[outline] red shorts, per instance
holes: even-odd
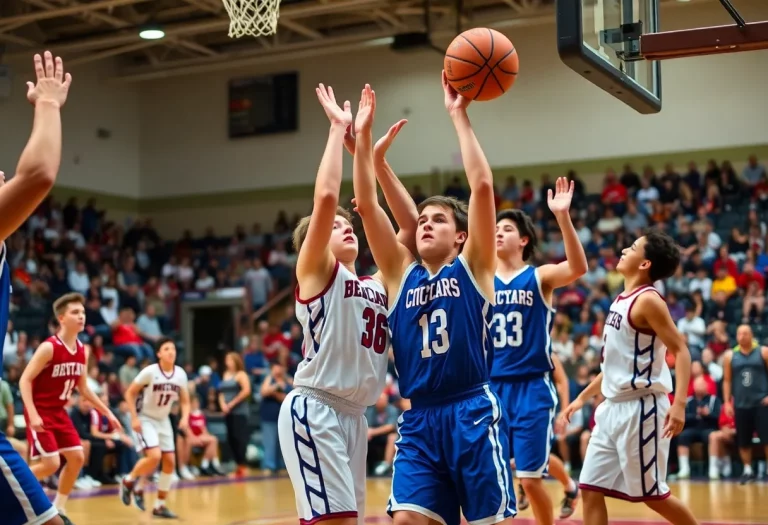
[[[43,431],[37,432],[30,428],[28,415],[25,410],[24,417],[27,425],[26,434],[30,452],[30,459],[36,459],[43,457],[55,456],[64,451],[82,449],[82,444],[79,436],[68,413],[63,408],[54,410],[39,410],[38,412],[43,422]]]

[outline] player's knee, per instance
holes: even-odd
[[[721,436],[721,432],[719,431],[715,431],[709,434],[709,438],[708,440],[710,445],[716,445],[719,443]]]
[[[157,448],[153,448],[151,449],[145,450],[144,455],[149,460],[154,464],[159,464],[161,457],[161,451]]]
[[[82,449],[68,451],[63,454],[67,461],[67,465],[71,465],[77,469],[81,468],[84,464],[85,458],[84,450]]]
[[[52,475],[57,472],[60,467],[61,463],[59,455],[58,454],[53,456],[48,456],[41,458],[40,465],[41,463],[42,470],[41,474],[46,477]]]
[[[520,482],[527,494],[530,494],[530,492],[535,491],[540,487],[543,487],[543,479],[540,477],[533,477],[531,478],[521,478]]]
[[[585,506],[588,506],[594,504],[600,504],[604,502],[604,495],[603,493],[585,488],[581,488],[580,492]]]
[[[162,456],[162,468],[163,472],[172,472],[175,467],[175,455],[172,453],[163,453]]]

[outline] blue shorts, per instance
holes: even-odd
[[[501,401],[509,428],[509,446],[515,460],[517,478],[540,478],[547,475],[549,457],[554,439],[554,423],[557,395],[555,387],[548,376],[518,382],[506,381],[494,381],[492,385]]]
[[[40,525],[54,518],[58,513],[49,500],[40,484],[22,458],[12,447],[4,434],[0,433],[0,501],[2,509],[2,525]]]
[[[507,429],[499,402],[488,385],[483,385],[447,404],[424,407],[415,406],[400,417],[393,470],[392,492],[387,510],[390,515],[398,511],[414,511],[446,525],[459,525],[462,512],[469,525],[478,522],[495,523],[516,514],[516,502],[511,483]]]

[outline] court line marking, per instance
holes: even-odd
[[[292,515],[277,515],[267,517],[239,520],[225,524],[228,525],[274,525],[295,524],[298,520],[296,516]],[[612,518],[610,521],[611,525],[667,525],[666,521],[653,518]],[[704,521],[699,521],[699,525],[758,525],[762,522],[752,522],[713,520],[708,520]],[[374,515],[365,517],[365,523],[391,523],[391,518],[387,515]],[[524,525],[536,525],[535,518],[518,516],[512,521],[515,525],[519,524]],[[584,525],[583,519],[579,518],[557,520],[559,524],[570,525]],[[466,525],[466,521],[462,519],[461,525]]]

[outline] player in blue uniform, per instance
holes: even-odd
[[[37,83],[28,82],[27,98],[35,107],[33,130],[28,143],[19,161],[15,176],[6,184],[0,184],[0,239],[6,239],[31,215],[53,186],[60,165],[62,140],[60,108],[66,101],[71,75],[64,73],[63,64],[59,57],[54,58],[49,51],[42,56],[36,54],[34,59]],[[4,434],[0,431],[0,507],[2,514],[0,521],[3,525],[71,525],[71,521],[59,513],[51,503],[22,457],[14,450]],[[10,269],[6,260],[6,248],[3,242],[0,251],[0,326],[6,326],[8,321],[11,286]],[[0,340],[0,370],[2,370],[2,352],[3,340]],[[0,179],[5,180],[0,171]]]
[[[372,253],[388,290],[390,331],[401,395],[410,400],[412,408],[401,416],[393,472],[392,492],[388,507],[396,525],[459,525],[462,512],[469,524],[508,522],[516,512],[510,477],[508,438],[500,403],[489,386],[492,351],[489,327],[493,313],[494,275],[496,265],[494,232],[495,218],[492,173],[465,112],[470,102],[451,88],[443,75],[444,101],[458,134],[461,152],[471,192],[469,207],[448,197],[433,197],[419,204],[416,245],[422,264],[416,263],[409,249],[398,241],[393,227],[377,199],[369,130],[364,125],[357,139],[353,180],[357,207],[363,221]],[[375,97],[363,97],[357,117],[373,112]]]
[[[495,281],[496,306],[492,326],[492,339],[495,352],[491,376],[494,388],[506,411],[517,476],[532,506],[538,523],[551,525],[554,519],[551,500],[541,480],[547,472],[554,430],[557,393],[552,380],[553,365],[550,334],[555,310],[552,306],[553,291],[577,280],[587,271],[586,255],[570,218],[569,212],[574,186],[564,178],[558,178],[554,194],[549,189],[548,204],[562,231],[567,261],[556,264],[547,264],[536,268],[526,264],[536,248],[537,239],[533,223],[526,214],[518,210],[506,210],[498,214],[496,227],[497,267]],[[575,502],[577,487],[574,482],[569,488],[571,499]],[[563,408],[570,402],[567,398],[560,401]]]

